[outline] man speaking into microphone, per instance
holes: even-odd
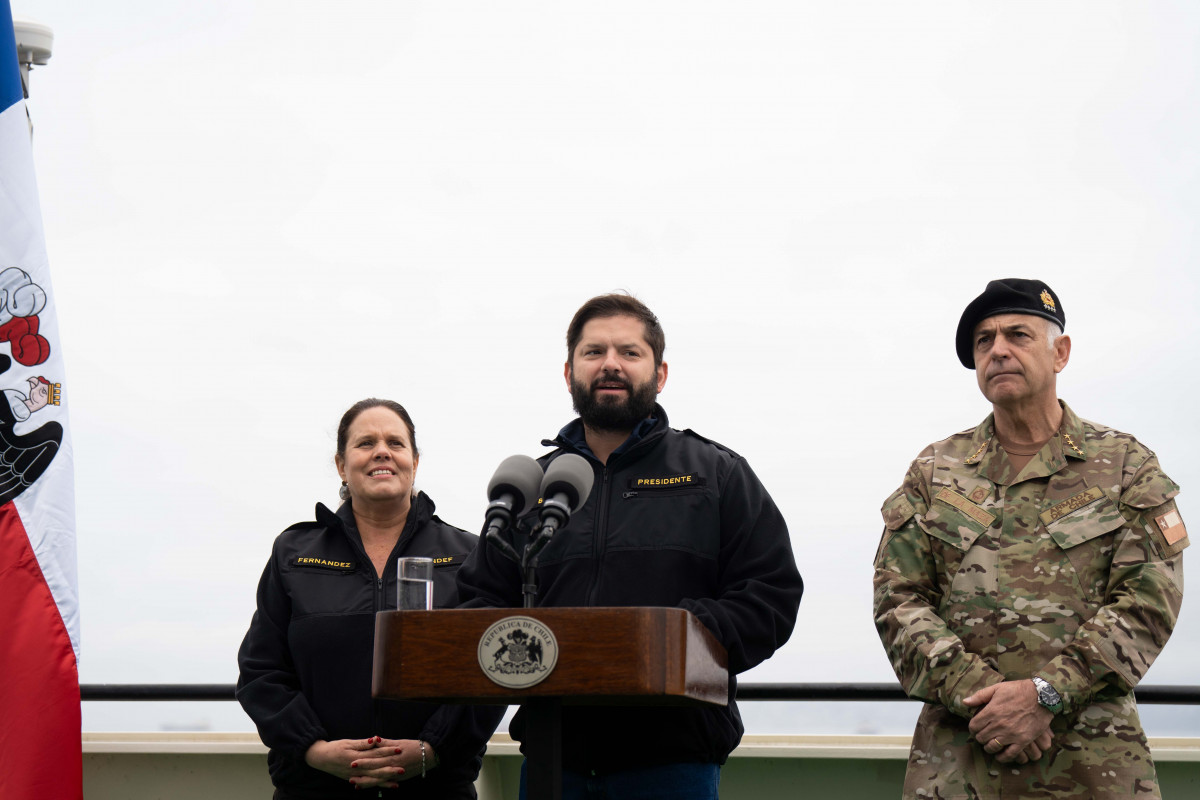
[[[738,743],[744,730],[735,701],[736,675],[769,658],[791,635],[803,588],[782,514],[743,457],[689,430],[673,430],[656,398],[666,385],[665,334],[655,315],[639,300],[619,293],[593,297],[577,311],[568,328],[565,379],[578,417],[543,444],[556,448],[539,460],[543,468],[568,453],[584,457],[595,474],[589,497],[543,549],[537,563],[537,606],[662,606],[686,608],[709,629],[729,653],[729,706],[639,707],[572,706],[563,708],[563,799],[594,796],[660,800],[716,798],[720,767]],[[517,607],[522,604],[520,568],[495,548],[479,545],[458,573],[460,597],[465,606]],[[510,729],[515,740],[524,739],[524,712],[518,712]]]

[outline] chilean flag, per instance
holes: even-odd
[[[79,625],[74,526],[72,454],[67,431],[66,387],[33,166],[30,130],[24,103],[9,0],[0,0],[0,761],[0,798],[11,800],[82,799],[81,717],[77,664]]]

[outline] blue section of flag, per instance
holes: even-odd
[[[21,86],[11,9],[9,0],[0,0],[0,111],[4,110],[23,98],[23,92]]]

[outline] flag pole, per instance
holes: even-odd
[[[53,31],[49,26],[28,20],[18,20],[14,18],[13,23],[23,97],[27,101],[30,96],[30,87],[29,74],[34,66],[43,66],[47,64],[52,54],[53,42]],[[27,104],[26,112],[31,138],[33,131],[33,124]]]

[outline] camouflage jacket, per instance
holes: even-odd
[[[908,695],[925,700],[910,756],[904,797],[1053,798],[1158,797],[1154,768],[1131,693],[1169,638],[1182,601],[1182,551],[1189,541],[1172,499],[1180,489],[1160,469],[1155,455],[1129,435],[1079,419],[1066,405],[1060,430],[1018,474],[993,436],[993,418],[925,449],[910,466],[902,485],[882,506],[885,528],[874,566],[874,620],[894,669]],[[1052,722],[1052,749],[1035,763],[1000,765],[970,738],[965,697],[989,684],[1042,676],[1061,693],[1066,707]]]

